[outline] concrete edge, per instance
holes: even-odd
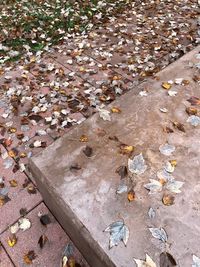
[[[45,203],[52,213],[56,218],[65,231],[69,236],[81,253],[91,267],[116,267],[116,265],[110,260],[108,256],[99,245],[91,236],[88,231],[69,207],[66,203],[64,203],[61,199],[57,197],[52,187],[48,186],[47,187],[48,181],[42,173],[37,167],[31,159],[29,165],[30,169],[32,173],[35,177],[36,183],[41,193],[44,198]],[[63,213],[61,216],[61,212]]]

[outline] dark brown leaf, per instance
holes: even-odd
[[[191,105],[200,105],[200,98],[193,96],[191,97],[187,100]]]
[[[71,170],[69,171],[74,171],[82,169],[81,168],[81,166],[79,164],[75,163],[76,164],[72,164],[69,169]]]
[[[83,148],[83,152],[87,157],[91,157],[93,153],[93,149],[89,146],[86,146],[84,150]]]
[[[169,133],[173,133],[175,131],[169,127],[166,126],[163,130],[165,131],[163,132]]]
[[[183,124],[178,122],[173,122],[173,126],[180,131],[185,132],[185,129]]]
[[[25,216],[27,213],[27,209],[25,208],[21,208],[19,211],[19,212],[21,216]]]
[[[38,243],[41,249],[43,248],[45,244],[48,240],[47,236],[45,235],[41,235],[38,241]]]
[[[117,172],[120,176],[122,180],[124,178],[128,175],[128,171],[126,166],[121,166],[116,169],[116,174]]]
[[[160,254],[160,267],[172,267],[177,266],[177,264],[175,260],[172,255],[167,252],[164,252]]]

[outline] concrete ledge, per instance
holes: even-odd
[[[191,104],[186,100],[192,96],[200,97],[199,84],[191,79],[197,70],[188,66],[189,62],[197,63],[196,54],[200,51],[199,47],[168,67],[157,75],[157,79],[151,80],[141,86],[141,90],[147,91],[147,97],[135,93],[138,89],[130,91],[106,108],[108,111],[112,107],[118,107],[123,112],[111,114],[111,121],[103,121],[97,113],[79,126],[74,128],[30,161],[30,169],[34,176],[40,191],[47,205],[91,266],[98,267],[134,267],[133,258],[144,259],[147,252],[158,264],[160,253],[166,250],[173,255],[179,266],[184,267],[192,266],[192,254],[199,254],[199,244],[200,230],[198,226],[200,218],[200,214],[197,210],[200,188],[198,180],[200,176],[199,165],[200,150],[199,141],[200,129],[192,127],[187,121],[188,116],[184,109]],[[115,135],[121,142],[135,147],[133,156],[143,153],[148,168],[144,174],[130,176],[128,182],[129,188],[133,186],[137,197],[133,202],[129,202],[126,193],[119,195],[115,194],[120,182],[120,176],[115,172],[117,168],[128,163],[128,156],[120,154],[117,142],[112,140]],[[184,183],[181,194],[175,194],[175,203],[171,206],[164,206],[161,200],[164,192],[149,195],[144,186],[151,178],[155,180],[157,171],[162,169],[166,161],[176,159],[178,163],[173,176]],[[130,230],[130,236],[126,248],[121,241],[118,246],[109,250],[109,234],[102,232],[108,225],[122,218]],[[173,97],[168,95],[168,91],[162,88],[162,82],[183,78],[189,81],[189,85],[172,85],[172,90],[176,91],[177,95]],[[148,227],[162,227],[166,230],[168,237],[168,243],[163,243],[152,237]],[[177,148],[171,157],[166,157],[159,152],[159,147],[167,142]],[[185,133],[176,129],[170,134],[162,130],[167,126],[173,127],[171,123],[175,121],[183,123],[185,127]],[[151,206],[156,210],[156,216],[153,220],[148,217],[148,211]],[[86,146],[91,146],[93,153],[91,157],[87,157],[83,152]],[[79,141],[81,135],[85,134],[88,138],[87,144]],[[81,169],[72,171],[69,167],[76,164],[80,165]],[[168,108],[168,113],[162,113],[159,108]]]

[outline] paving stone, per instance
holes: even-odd
[[[14,267],[14,266],[10,259],[3,248],[1,246],[0,249],[0,267]]]
[[[10,231],[8,230],[1,235],[1,240],[13,262],[14,262],[16,267],[27,266],[23,261],[23,257],[29,251],[33,250],[37,256],[33,262],[31,266],[37,267],[41,267],[60,266],[65,247],[69,244],[69,243],[73,245],[68,237],[64,231],[43,203],[41,203],[38,207],[31,211],[26,217],[30,220],[32,225],[31,228],[23,232],[21,230],[16,233],[17,239],[16,245],[12,248],[8,246],[7,241],[10,235]],[[73,246],[74,250],[73,255],[77,262],[81,264],[86,267],[88,266],[76,248]],[[39,213],[43,214],[47,214],[51,221],[51,223],[45,226],[41,224],[40,220],[38,216]],[[48,240],[42,249],[38,246],[38,241],[41,235],[47,235]]]
[[[15,163],[13,159],[8,156],[6,159],[0,158],[1,177],[3,178],[3,186],[0,190],[0,192],[6,191],[6,194],[10,200],[0,207],[1,220],[0,221],[0,233],[5,230],[5,229],[16,221],[20,216],[20,209],[23,208],[27,210],[27,212],[32,209],[40,203],[42,199],[40,193],[36,190],[35,194],[28,193],[27,188],[30,186],[34,186],[28,179],[26,175],[18,170],[14,174],[13,167]],[[4,162],[8,160],[14,163],[8,168],[5,168]],[[4,148],[1,148],[1,152],[5,155],[6,151]]]
[[[112,106],[121,108],[121,113],[111,113],[111,121],[105,121],[96,114],[55,142],[39,155],[31,160],[30,167],[45,201],[61,224],[83,254],[91,266],[100,267],[129,267],[136,266],[132,258],[144,259],[146,252],[158,265],[160,253],[166,250],[173,255],[179,266],[186,267],[191,266],[193,253],[199,257],[199,231],[198,224],[200,218],[198,197],[200,190],[198,183],[199,171],[199,126],[195,127],[187,123],[188,115],[185,110],[191,104],[187,101],[191,96],[200,97],[199,84],[193,80],[194,75],[199,75],[199,70],[195,66],[199,61],[196,56],[199,52],[200,46],[155,76],[157,77],[142,85],[143,91],[138,95],[131,91],[126,94],[105,109],[110,110]],[[134,189],[135,195],[134,201],[130,201],[130,196],[125,193],[118,195],[116,191],[122,181],[116,171],[120,166],[127,165],[129,156],[119,153],[119,144],[133,145],[135,149],[131,158],[142,153],[147,167],[146,172],[139,175],[129,172],[129,176],[125,180],[129,190]],[[177,165],[173,175],[176,180],[184,183],[179,194],[171,193],[175,199],[175,204],[168,206],[162,203],[163,194],[170,193],[172,189],[167,188],[171,180],[158,180],[156,173],[163,168],[168,160],[177,160]],[[126,247],[121,241],[118,246],[109,250],[109,233],[103,231],[111,224],[119,220],[124,222],[131,232]],[[148,228],[165,228],[168,240],[166,244],[153,237]],[[149,183],[149,179],[156,179],[162,189],[154,194],[150,194],[143,186]],[[160,153],[161,146],[167,143],[175,147],[175,152],[168,157]],[[177,96],[169,96],[168,91],[162,88],[162,82],[173,81],[172,88],[169,92],[177,92]],[[184,123],[185,132],[179,130],[173,126],[172,122]],[[148,212],[150,207],[154,208],[156,215],[154,219],[149,219]],[[88,143],[82,143],[78,140],[83,133],[88,137]],[[174,84],[176,78],[185,78],[184,84]],[[87,148],[86,154],[92,157],[87,157],[83,152],[87,145],[93,149]],[[163,113],[159,110],[165,107],[169,112]],[[166,127],[172,128],[173,133],[169,133]],[[78,164],[80,168],[72,167]]]

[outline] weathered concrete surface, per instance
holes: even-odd
[[[31,160],[30,167],[36,179],[39,188],[47,204],[62,225],[85,257],[91,266],[100,267],[106,266],[129,267],[135,266],[133,258],[145,259],[145,253],[150,255],[157,264],[159,263],[159,256],[161,252],[166,250],[173,255],[177,262],[178,266],[187,267],[192,265],[192,255],[194,254],[200,257],[200,229],[199,225],[200,215],[200,207],[199,200],[200,186],[199,182],[200,174],[199,161],[200,155],[199,126],[193,127],[187,122],[188,116],[184,109],[191,104],[186,100],[192,96],[200,97],[199,84],[192,79],[194,75],[199,74],[197,68],[190,68],[191,62],[195,63],[199,61],[196,56],[200,49],[197,48],[158,74],[156,79],[142,85],[140,90],[147,90],[147,96],[138,96],[138,88],[134,89],[107,107],[108,111],[113,106],[120,108],[122,112],[118,114],[111,114],[112,122],[104,121],[96,114],[79,126],[73,129],[46,149],[42,153]],[[126,193],[117,196],[116,191],[121,179],[115,170],[120,166],[127,165],[128,156],[120,154],[117,142],[110,140],[110,136],[117,136],[122,143],[135,146],[134,156],[142,152],[148,166],[144,174],[132,177],[136,199],[132,202],[128,202]],[[156,179],[156,172],[162,169],[167,160],[176,159],[178,163],[173,175],[176,180],[184,182],[181,193],[175,195],[175,203],[171,206],[164,206],[161,201],[164,192],[149,195],[143,184],[149,183],[149,178]],[[122,218],[130,230],[130,236],[126,247],[121,243],[109,251],[109,234],[103,231],[108,225]],[[172,90],[177,91],[177,95],[172,97],[161,86],[162,82],[175,79],[181,77],[190,82],[186,85],[172,85]],[[148,227],[163,227],[167,233],[168,239],[167,245],[152,237]],[[169,157],[162,155],[159,151],[159,146],[167,142],[176,147],[175,153]],[[185,127],[185,133],[173,128],[172,121],[183,123]],[[84,155],[83,150],[87,145],[93,148],[93,156],[89,158]],[[148,217],[149,206],[155,209],[156,215],[153,220]],[[70,172],[70,166],[78,163],[82,169]],[[78,140],[84,133],[88,138],[88,143],[82,143]],[[174,129],[174,133],[167,133],[162,130],[166,126]],[[168,113],[162,113],[159,108],[168,108]]]

